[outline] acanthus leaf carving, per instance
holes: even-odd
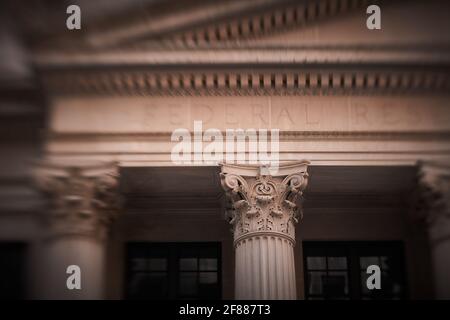
[[[428,226],[429,237],[434,241],[438,241],[450,237],[450,168],[446,166],[433,163],[421,164],[419,171],[419,178],[416,203],[416,214],[425,221]]]
[[[302,218],[302,212],[300,202],[303,190],[307,187],[308,175],[306,171],[306,167],[303,162],[298,172],[292,174],[282,175],[258,174],[254,176],[243,176],[236,173],[222,171],[221,176],[221,182],[226,194],[229,204],[229,208],[228,212],[234,235],[235,241],[240,238],[246,235],[250,235],[254,232],[274,232],[285,235],[293,241],[295,241],[295,224]]]
[[[121,202],[118,180],[118,167],[114,164],[106,164],[98,166],[59,166],[47,163],[43,163],[36,168],[34,176],[37,187],[42,191],[48,200],[49,207],[43,214],[44,220],[51,229],[51,235],[84,235],[104,237],[108,226],[117,216],[120,210]]]

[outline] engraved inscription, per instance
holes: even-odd
[[[180,127],[192,130],[192,123],[197,120],[202,121],[205,128],[216,128],[224,132],[227,129],[278,129],[282,131],[411,131],[450,131],[450,121],[445,97],[338,97],[334,96],[314,97],[286,96],[288,97],[168,97],[98,98],[94,99],[84,98],[64,98],[54,101],[54,109],[51,119],[51,127],[54,132],[130,133],[135,132],[149,133],[154,132],[170,132]]]

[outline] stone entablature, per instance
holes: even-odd
[[[260,96],[256,97],[242,96],[216,97],[116,97],[55,97],[51,100],[52,106],[45,149],[50,159],[61,161],[86,160],[119,161],[122,166],[151,165],[174,165],[171,159],[171,152],[179,141],[171,138],[176,129],[185,129],[194,135],[194,123],[201,120],[204,133],[211,128],[220,132],[224,138],[227,129],[268,129],[279,129],[280,146],[280,161],[294,161],[298,159],[307,159],[317,164],[349,165],[354,164],[395,164],[414,165],[419,160],[448,162],[450,122],[447,96],[428,95],[416,96],[381,95],[363,96]],[[202,146],[208,146],[210,142],[204,140]]]

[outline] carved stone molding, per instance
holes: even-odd
[[[421,199],[421,205],[418,209],[420,212],[420,216],[427,222],[429,233],[431,240],[441,241],[450,237],[450,167],[446,165],[441,165],[433,163],[424,163],[420,165],[419,176],[419,196]]]
[[[323,20],[354,11],[368,5],[366,0],[353,1],[335,0],[312,0],[306,1],[284,0],[254,0],[250,1],[230,1],[224,3],[216,2],[212,4],[203,4],[199,8],[185,9],[180,13],[174,8],[172,15],[156,17],[151,16],[143,17],[142,10],[136,16],[131,14],[127,23],[117,23],[117,19],[107,20],[104,26],[99,26],[88,37],[89,43],[101,47],[127,45],[130,38],[157,40],[172,43],[182,43],[189,46],[212,45],[219,43],[241,41],[249,39],[257,39],[264,36],[279,33],[280,31],[303,27]],[[122,30],[127,30],[126,34]]]
[[[34,178],[36,186],[45,194],[49,201],[49,210],[43,213],[43,220],[50,228],[50,236],[78,235],[105,238],[109,224],[118,216],[121,200],[118,190],[118,167],[116,163],[95,164],[87,163],[72,165],[61,165],[43,162],[35,167]]]
[[[91,96],[102,95],[137,96],[143,95],[162,96],[237,96],[296,95],[310,95],[387,94],[435,93],[448,92],[450,84],[448,75],[444,72],[424,71],[398,71],[386,70],[375,72],[361,68],[358,72],[353,71],[319,70],[297,70],[281,72],[272,70],[262,70],[255,72],[236,70],[217,72],[198,70],[174,72],[168,71],[154,72],[142,70],[138,71],[117,70],[99,71],[75,71],[56,73],[47,73],[43,78],[46,87],[52,92],[59,95],[71,95],[75,94]]]
[[[207,1],[199,3],[192,1],[159,2],[149,1],[121,11],[121,15],[105,13],[102,19],[87,21],[88,26],[87,31],[82,34],[70,34],[59,32],[55,25],[54,19],[49,19],[49,13],[57,14],[62,6],[44,4],[36,5],[17,11],[32,12],[35,19],[27,19],[20,16],[20,22],[26,32],[36,33],[33,45],[38,48],[45,46],[37,41],[44,36],[52,35],[52,45],[58,48],[76,47],[99,48],[111,48],[136,45],[136,43],[157,42],[172,44],[181,44],[192,47],[197,46],[250,41],[289,30],[299,29],[319,23],[358,10],[368,5],[368,0],[303,0],[236,0],[232,1]],[[45,26],[37,25],[34,20],[46,21]],[[102,10],[101,4],[97,9]],[[44,45],[49,45],[47,40]],[[375,0],[379,2],[384,0]]]
[[[366,1],[355,1],[352,3],[346,1],[332,0],[313,0],[308,2],[290,1],[278,1],[279,5],[275,7],[268,6],[266,10],[250,14],[237,16],[236,18],[217,23],[217,22],[190,30],[178,32],[168,36],[171,41],[193,46],[197,45],[218,43],[226,41],[229,42],[250,39],[256,39],[260,37],[277,33],[281,31],[296,28],[303,27],[319,21],[356,10],[366,5]]]
[[[279,170],[273,174],[267,167],[245,166],[221,164],[221,183],[229,202],[229,207],[227,211],[227,217],[233,227],[234,238],[235,244],[250,236],[276,235],[287,239],[295,243],[295,225],[302,217],[301,205],[299,205],[303,191],[308,184],[307,161],[302,161],[279,166]]]

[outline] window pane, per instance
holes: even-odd
[[[180,270],[187,270],[191,271],[193,270],[197,270],[197,258],[180,258]]]
[[[200,270],[210,270],[214,271],[217,270],[217,259],[207,258],[201,258],[199,262],[200,264]]]
[[[142,273],[135,273],[130,280],[129,285],[130,294],[133,296],[136,296],[139,292],[140,290],[143,286],[143,284],[148,276],[148,274]]]
[[[400,295],[401,295],[402,291],[403,291],[402,286],[397,279],[387,272],[383,271],[382,270],[381,279],[382,289],[384,293],[391,296]]]
[[[153,273],[149,274],[149,281],[148,285],[152,287],[153,288],[152,292],[154,293],[157,298],[159,295],[158,293],[162,294],[163,297],[166,296],[167,288],[167,273],[161,273],[157,272],[159,273]]]
[[[328,269],[347,269],[347,258],[345,257],[328,257]]]
[[[182,272],[184,273],[180,273],[180,294],[183,295],[195,295],[197,292],[197,273],[191,272]]]
[[[362,269],[366,270],[368,266],[372,265],[376,265],[380,266],[379,259],[377,256],[372,256],[368,257],[360,257],[360,265],[361,269]]]
[[[221,295],[220,267],[220,245],[216,243],[132,243],[127,245],[127,261],[126,298],[135,299],[197,299],[220,299]]]
[[[201,272],[199,275],[199,290],[201,294],[202,297],[208,299],[214,299],[214,297],[217,297],[219,289],[218,282],[218,277],[216,272]]]
[[[132,260],[132,271],[146,271],[147,269],[147,259],[143,258],[135,258],[133,259]]]
[[[382,256],[381,259],[381,268],[384,270],[390,269],[389,268],[390,261],[389,257],[385,256]]]
[[[131,297],[139,299],[150,298],[163,298],[167,296],[167,274],[162,272],[161,273],[136,273],[132,278],[130,282],[129,292]]]
[[[25,299],[25,289],[24,285],[25,275],[24,269],[25,265],[25,245],[21,243],[0,243],[0,272],[1,276],[0,283],[0,301],[4,299],[8,300],[13,299]]]
[[[149,269],[152,271],[165,271],[167,267],[167,260],[164,258],[153,258],[149,259]]]
[[[326,268],[326,257],[307,257],[307,266],[309,270],[315,269],[320,270],[325,270]]]
[[[346,271],[334,271],[329,273],[324,284],[325,291],[325,295],[331,298],[332,297],[334,298],[349,294],[348,276]]]
[[[370,299],[390,299],[392,298],[391,291],[390,287],[391,288],[390,280],[388,280],[382,273],[381,278],[381,286],[380,290],[375,288],[370,290],[367,285],[367,279],[373,274],[368,274],[365,272],[361,272],[361,291],[364,296]],[[371,283],[373,283],[372,280]]]
[[[305,288],[306,298],[339,299],[402,299],[406,297],[406,288],[402,250],[401,242],[345,242],[305,241],[304,246],[305,276]],[[368,290],[366,282],[373,273],[367,274],[366,270],[370,265],[378,266],[381,270],[381,289]]]
[[[367,287],[367,279],[369,275],[365,272],[361,272],[361,290],[363,294],[366,294],[370,292],[370,291]]]
[[[370,290],[367,285],[367,280],[370,275],[371,277],[371,274],[369,274],[364,271],[362,272],[361,273],[361,292],[366,295],[371,295],[375,294],[373,293],[380,290],[377,289],[374,289]],[[383,285],[382,287],[384,287]],[[383,284],[383,281],[382,282]]]
[[[199,281],[201,284],[216,284],[217,282],[217,273],[215,272],[200,272],[200,276]]]
[[[309,272],[308,274],[309,284],[308,293],[314,295],[319,295],[323,293],[323,289],[322,278],[326,276],[326,272]]]

